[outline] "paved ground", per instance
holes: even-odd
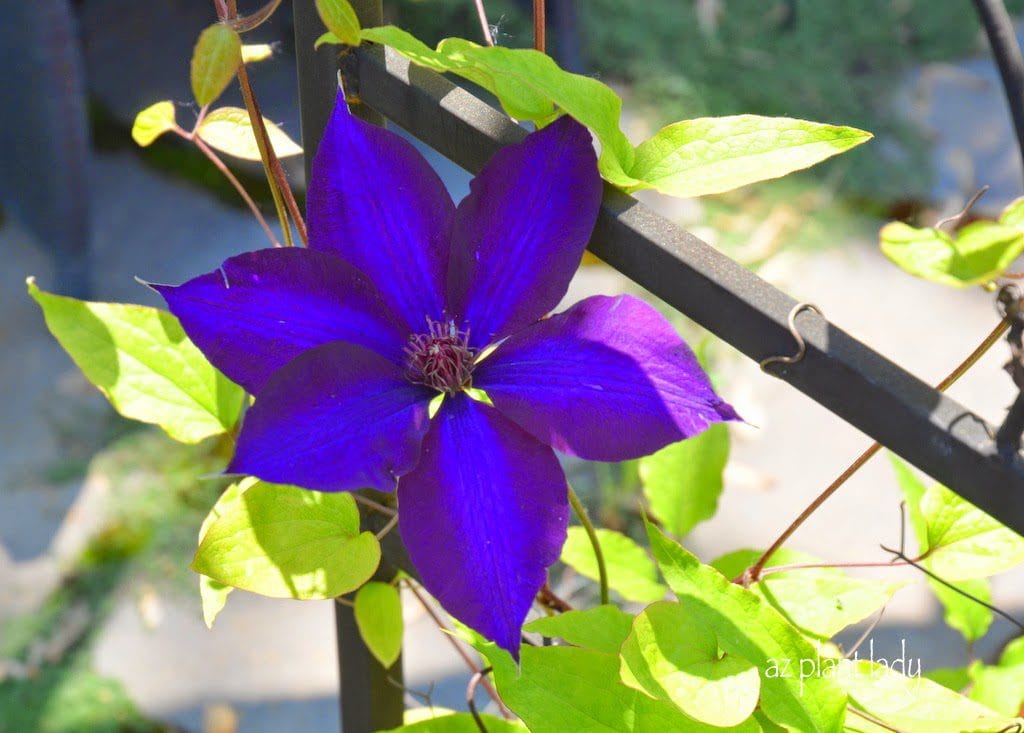
[[[196,601],[157,590],[159,623],[149,629],[138,609],[138,588],[127,586],[101,632],[94,651],[97,670],[120,679],[143,710],[199,731],[208,704],[229,703],[239,712],[242,731],[335,730],[335,685],[330,603],[289,603],[235,593],[212,633],[203,626]],[[33,609],[59,577],[61,568],[99,521],[94,508],[102,504],[103,482],[62,481],[51,474],[54,464],[100,447],[81,424],[105,416],[103,404],[75,377],[68,361],[46,333],[35,305],[24,294],[24,276],[34,274],[45,284],[51,268],[35,242],[11,221],[0,230],[4,263],[0,278],[0,371],[4,408],[0,413],[0,617]],[[717,518],[695,530],[690,542],[705,559],[739,546],[764,546],[815,493],[870,442],[795,390],[738,357],[726,370],[728,396],[751,424],[737,429],[727,488]],[[869,232],[835,232],[842,244],[815,256],[782,253],[762,274],[797,297],[817,303],[833,321],[928,381],[935,381],[966,354],[995,323],[989,298],[979,292],[956,293],[908,278],[881,258]],[[133,282],[133,276],[174,282],[214,267],[228,254],[261,245],[262,234],[243,212],[214,202],[203,193],[141,167],[133,154],[99,155],[94,166],[97,298],[153,303],[150,293]],[[1009,200],[1019,188],[1019,176],[993,72],[980,62],[930,67],[912,80],[908,96],[920,118],[936,123],[941,160],[973,160],[970,177],[943,173],[936,195],[953,199],[980,182],[996,183],[995,199]],[[876,545],[896,538],[898,496],[885,459],[875,459],[794,538],[793,546],[833,559],[883,559]],[[921,589],[901,591],[874,638],[889,654],[905,637],[909,656],[922,657],[926,666],[956,664],[963,653],[955,635],[938,624],[937,609]],[[434,701],[459,706],[466,677],[435,631],[409,605],[407,668],[410,687],[426,690],[435,680]],[[953,395],[995,423],[1012,396],[1010,381],[999,368],[1006,355],[998,348],[953,390]],[[629,282],[608,270],[587,269],[574,285],[570,300],[589,293],[629,290]],[[996,583],[996,602],[1024,615],[1024,584],[1020,573]],[[466,191],[466,175],[434,156],[457,196]],[[653,200],[668,211],[693,217],[694,207]],[[997,173],[996,181],[983,180],[980,170]]]

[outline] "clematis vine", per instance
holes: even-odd
[[[596,221],[602,188],[589,133],[567,116],[496,154],[473,181],[469,195],[456,207],[436,173],[408,141],[353,117],[340,94],[313,165],[308,191],[309,248],[265,249],[230,258],[219,269],[177,286],[156,286],[190,337],[217,367],[256,397],[244,420],[229,471],[321,491],[351,491],[367,487],[398,492],[399,530],[424,585],[451,614],[517,656],[522,623],[565,539],[569,513],[566,478],[554,451],[603,462],[635,458],[700,432],[712,423],[738,417],[715,393],[693,354],[666,320],[646,303],[629,296],[587,298],[557,316],[546,317],[565,294]],[[440,395],[436,414],[429,406]]]

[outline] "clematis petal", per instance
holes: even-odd
[[[500,150],[471,183],[471,192],[460,204],[455,215],[448,281],[449,300],[454,314],[469,326],[473,346],[479,347],[521,329],[551,311],[563,297],[578,266],[596,220],[602,189],[589,133],[583,126],[567,116],[532,134],[520,143]]]
[[[553,452],[492,408],[462,395],[445,400],[425,439],[419,465],[399,482],[399,527],[410,557],[425,585],[447,611],[518,657],[521,625],[534,598],[546,578],[546,568],[557,559],[565,540],[569,511],[565,476]]]
[[[454,205],[440,178],[412,145],[396,134],[353,117],[339,91],[336,104],[313,162],[306,205],[311,248],[336,254],[365,273],[376,284],[384,299],[415,333],[424,331],[426,316],[440,321],[444,307],[444,287],[448,256],[448,240]]]
[[[647,455],[666,445],[701,432],[713,422],[739,419],[733,408],[718,398],[692,351],[653,307],[629,295],[615,297],[595,296],[583,300],[565,312],[539,322],[508,339],[474,371],[474,386],[486,391],[496,408],[543,442],[563,452],[594,460],[619,461]]]
[[[251,252],[228,259],[218,270],[193,279],[180,286],[154,285],[186,332],[216,367],[253,394],[259,390],[274,371],[305,350],[332,341],[347,341],[367,347],[399,363],[408,333],[399,326],[364,275],[335,256],[299,248],[279,248]]]
[[[428,403],[434,393],[406,381],[397,366],[371,351],[352,344],[334,342],[305,352],[276,372],[257,395],[254,405],[246,414],[233,459],[226,472],[251,475],[270,482],[291,484],[322,491],[343,491],[371,487],[387,492],[395,488],[396,478],[414,468],[422,439],[428,428]]]

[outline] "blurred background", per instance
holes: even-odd
[[[233,253],[265,246],[265,237],[230,186],[197,150],[170,135],[141,150],[128,134],[136,112],[156,101],[174,100],[180,124],[192,127],[187,63],[198,32],[214,20],[213,3],[195,0],[142,3],[125,0],[0,0],[0,373],[0,733],[96,731],[334,731],[339,727],[331,602],[286,602],[235,592],[211,632],[203,624],[194,575],[187,569],[200,523],[224,485],[196,479],[222,466],[211,445],[188,447],[116,416],[49,336],[37,307],[25,294],[24,279],[34,274],[42,287],[93,299],[158,304],[132,277],[173,283],[212,269]],[[638,141],[674,119],[747,112],[858,126],[876,134],[876,140],[813,170],[720,196],[688,201],[643,194],[644,201],[798,298],[816,303],[831,320],[925,380],[934,383],[959,362],[996,323],[990,295],[951,291],[906,276],[878,254],[877,230],[890,217],[925,225],[959,209],[981,184],[993,186],[975,212],[993,214],[1022,192],[1019,159],[997,75],[968,0],[646,0],[549,0],[550,50],[567,69],[599,77],[625,97],[625,132]],[[727,346],[712,340],[707,350],[720,390],[749,422],[736,428],[719,513],[685,540],[705,561],[740,547],[763,547],[871,441],[796,391],[764,374]],[[879,458],[862,471],[795,536],[790,545],[833,561],[886,560],[877,545],[899,540],[899,493],[887,460]],[[878,573],[917,582],[897,595],[873,635],[877,655],[905,652],[930,668],[963,664],[968,654],[989,659],[1013,634],[1001,620],[972,651],[943,623],[938,605],[912,570]],[[417,699],[461,709],[468,673],[416,605],[407,603],[406,682]],[[245,41],[274,43],[274,56],[250,69],[264,113],[299,139],[291,6],[288,1]],[[566,467],[604,526],[635,533],[639,519],[635,471],[627,467],[571,464]],[[446,35],[481,40],[472,0],[385,0],[386,17],[432,44]],[[951,391],[954,397],[995,424],[1014,395],[1000,345]],[[487,12],[498,44],[527,47],[533,42],[527,1],[487,0]],[[636,286],[601,264],[583,266],[565,302],[598,292],[638,292]],[[1024,615],[1024,576],[1015,572],[994,582],[994,601],[1017,617]],[[468,175],[437,154],[424,150],[458,199],[467,192]],[[235,170],[272,221],[273,208],[257,167],[241,165]],[[706,336],[676,313],[677,326],[694,344]],[[566,575],[562,592],[586,598],[588,586]],[[301,158],[287,166],[297,192],[303,189]],[[1024,13],[1024,0],[1013,0],[1010,11]],[[221,101],[240,106],[236,90]]]

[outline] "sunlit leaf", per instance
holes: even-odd
[[[706,628],[714,631],[724,652],[749,660],[761,671],[761,709],[775,723],[808,733],[841,731],[845,706],[845,695],[831,677],[812,673],[806,676],[779,674],[780,665],[787,661],[798,668],[806,660],[819,660],[819,652],[778,612],[754,593],[732,582],[715,569],[700,563],[698,559],[649,523],[648,532],[653,553],[664,578],[683,606]]]
[[[640,182],[626,190],[650,188],[675,196],[691,197],[728,191],[754,182],[777,178],[812,165],[868,141],[873,135],[861,130],[781,117],[762,117],[751,114],[725,117],[692,119],[671,124],[637,147],[635,161],[628,173]]]
[[[923,676],[944,687],[958,693],[964,690],[971,682],[967,667],[957,667],[955,668],[938,668],[927,670],[922,672]]]
[[[145,306],[84,301],[45,292],[37,287],[33,278],[28,278],[28,292],[42,308],[48,328],[90,382],[100,389],[117,411],[127,418],[158,425],[176,440],[191,444],[230,430],[238,420],[244,397],[243,390],[223,376],[187,338],[177,320],[167,312]]]
[[[999,223],[1008,226],[1020,228],[1024,227],[1024,197],[1019,197],[1005,207],[999,218]]]
[[[391,667],[401,654],[403,638],[403,623],[401,602],[398,590],[388,583],[376,582],[368,582],[357,591],[354,603],[354,616],[363,641],[376,659],[386,668]]]
[[[424,707],[405,711],[405,724],[379,733],[479,733],[480,728],[471,713],[461,713],[436,707]],[[521,733],[527,729],[521,722],[508,720],[484,713],[479,713],[480,719],[488,733]]]
[[[612,530],[598,528],[597,533],[607,569],[609,587],[628,600],[643,602],[659,600],[665,596],[666,589],[657,579],[657,571],[652,560],[645,550],[628,537]],[[594,580],[599,580],[598,567],[593,548],[584,529],[578,526],[571,526],[568,531],[568,536],[561,555],[562,562],[574,568],[581,574]]]
[[[754,720],[749,720],[736,727],[714,728],[688,717],[675,706],[624,685],[619,678],[619,659],[617,655],[570,646],[535,647],[527,645],[522,648],[519,668],[508,652],[474,634],[464,635],[493,667],[494,680],[503,702],[535,733],[563,733],[567,730],[608,733],[640,733],[668,731],[677,733],[760,733],[761,729]]]
[[[611,654],[617,654],[622,644],[632,629],[633,617],[613,605],[601,605],[585,610],[573,610],[553,616],[536,619],[524,626],[524,631],[539,633],[547,637],[558,638],[570,644]]]
[[[718,637],[684,606],[676,603],[660,602],[649,606],[636,617],[630,634],[622,645],[621,677],[628,686],[675,705],[692,718],[720,727],[736,726],[750,717],[758,703],[760,680],[757,668],[747,660],[729,653],[720,654]]]
[[[191,64],[191,83],[194,96],[200,107],[204,107],[217,99],[234,77],[241,60],[241,38],[235,30],[224,24],[217,23],[208,27],[201,33],[194,49]]]
[[[955,493],[938,483],[926,487],[901,460],[891,456],[900,486],[907,500],[907,509],[919,543],[920,560],[926,568],[948,581],[958,581],[991,576],[1008,570],[1024,562],[1024,538],[1002,524]]]
[[[823,640],[830,638],[843,629],[862,620],[879,611],[905,583],[851,577],[839,568],[811,567],[765,573],[759,581],[750,585],[749,589],[761,597],[776,609],[792,624],[805,633]],[[738,550],[713,561],[710,565],[729,578],[736,577],[757,561],[761,553],[754,550]],[[768,567],[804,564],[821,564],[820,560],[812,556],[783,548],[769,558]]]
[[[1004,649],[999,660],[999,666],[1010,667],[1008,666],[1024,665],[1024,637],[1019,637],[1008,644]]]
[[[730,442],[728,428],[719,422],[692,438],[672,444],[652,455],[639,459],[639,473],[644,492],[654,516],[658,518],[664,527],[677,536],[687,535],[698,523],[714,516],[723,486],[723,472],[728,459]]]
[[[199,587],[204,619],[208,628],[212,628],[215,619],[223,609],[226,604],[228,595],[235,589],[231,586],[220,582],[200,573],[199,578]],[[230,485],[223,493],[205,518],[201,526],[197,544],[201,544],[210,526],[220,517],[235,510],[241,499],[241,495],[244,490],[257,483],[257,479],[248,478]]]
[[[866,660],[852,661],[842,660],[835,678],[847,691],[853,706],[884,722],[889,728],[871,727],[851,713],[848,719],[856,724],[855,730],[878,731],[895,729],[907,733],[962,733],[966,731],[998,731],[1013,725],[1015,721],[958,694],[941,685],[919,676],[907,676],[893,670],[884,665]]]
[[[347,0],[315,0],[315,4],[321,19],[328,30],[342,42],[351,46],[360,46],[360,25],[357,14]]]
[[[141,147],[146,147],[163,134],[173,129],[176,125],[174,105],[169,101],[160,101],[146,108],[138,113],[133,124],[131,134],[134,141]]]
[[[1024,665],[1010,666],[990,666],[976,662],[968,669],[972,684],[969,693],[970,699],[1004,715],[1017,716],[1024,710]]]
[[[379,564],[381,547],[371,532],[359,533],[359,513],[350,494],[314,492],[296,487],[259,482],[244,490],[239,501],[224,507],[225,511],[209,526],[192,563],[192,569],[223,583],[273,597],[308,599],[330,598],[353,591],[370,579]]]
[[[199,137],[215,149],[241,159],[257,161],[261,159],[260,152],[247,110],[233,107],[223,107],[211,111],[203,120],[197,131]],[[302,148],[274,123],[264,119],[264,123],[270,143],[279,158],[302,154]]]
[[[935,228],[915,228],[901,222],[888,223],[880,232],[880,242],[883,253],[896,264],[910,274],[938,283],[958,287],[965,287],[987,283],[1000,275],[1024,249],[1024,231],[1015,227],[983,221],[968,224],[954,236]]]
[[[463,39],[451,38],[442,40],[435,51],[406,32],[393,26],[362,30],[363,39],[391,46],[415,63],[441,73],[451,72],[468,79],[494,94],[511,117],[544,125],[555,119],[561,109],[592,130],[601,144],[599,166],[603,177],[615,185],[626,187],[638,182],[627,172],[633,165],[634,150],[619,128],[621,100],[610,88],[593,78],[563,71],[549,56],[530,49],[512,49],[498,46],[482,47]]]
[[[929,578],[928,583],[943,607],[945,622],[952,628],[960,632],[968,643],[976,641],[986,634],[993,621],[993,612],[984,605],[968,598],[944,585]],[[957,588],[984,602],[991,603],[991,592],[989,582],[983,578],[969,579],[955,582]]]

